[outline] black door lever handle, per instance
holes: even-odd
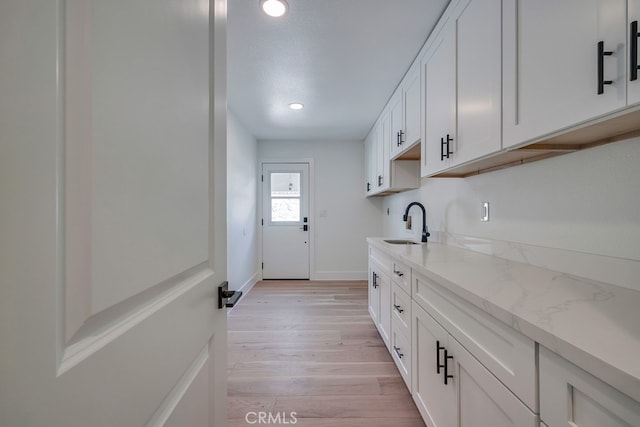
[[[221,309],[224,307],[233,308],[243,294],[243,292],[239,291],[233,291],[228,290],[228,281],[224,281],[218,288],[218,308]]]

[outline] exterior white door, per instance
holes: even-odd
[[[0,311],[0,425],[40,427],[226,426],[226,310],[218,308],[217,287],[226,278],[226,148],[226,67],[225,50],[226,0],[205,0],[30,0],[0,1]]]
[[[263,249],[262,254],[263,279],[310,279],[310,250],[309,189],[309,163],[263,163],[263,208],[262,227]]]

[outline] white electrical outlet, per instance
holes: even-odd
[[[482,202],[481,205],[481,221],[484,222],[488,222],[490,217],[489,206],[489,202]]]

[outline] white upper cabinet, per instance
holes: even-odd
[[[429,176],[449,168],[498,151],[502,148],[501,133],[501,37],[501,0],[462,0],[454,10],[451,17],[426,51],[421,61],[424,75],[425,98],[424,131],[422,158],[422,176]]]
[[[390,160],[390,115],[389,110],[385,109],[365,140],[365,180],[366,196],[382,195],[419,187],[419,165],[417,160]]]
[[[421,113],[421,84],[419,63],[418,65],[417,61],[407,75],[404,87],[403,86],[405,133],[402,143],[403,150],[408,148],[421,141],[420,127]]]
[[[398,88],[391,98],[389,102],[390,130],[390,153],[392,157],[396,155],[402,151],[402,140],[404,137],[404,124],[403,101],[403,96],[402,89]]]
[[[389,102],[390,110],[391,133],[390,136],[390,158],[394,159],[400,156],[405,152],[416,144],[420,142],[420,72],[417,61],[407,73],[399,88],[396,91]]]
[[[422,140],[421,175],[426,176],[440,171],[450,166],[449,150],[445,149],[448,140],[449,145],[455,134],[455,28],[453,23],[447,22],[441,32],[437,35],[421,60],[422,67],[424,74],[425,99],[424,136]]]
[[[501,28],[502,0],[468,0],[463,2],[455,25],[456,29],[457,121],[457,138],[454,142],[454,150],[453,160],[455,164],[460,164],[500,150],[502,146],[501,139],[502,86],[501,74],[502,62],[501,43],[502,33]]]
[[[391,183],[389,155],[389,114],[385,111],[380,118],[376,128],[377,152],[378,157],[377,164],[377,179],[376,183],[377,187],[377,191],[383,191],[387,190],[391,187]]]
[[[368,196],[374,193],[376,186],[376,165],[377,167],[376,151],[377,147],[375,143],[375,133],[373,129],[364,141],[365,163],[365,194]]]
[[[627,0],[567,0],[560,2],[553,0],[525,1],[516,0],[504,0],[504,134],[505,146],[514,146],[581,123],[626,106],[627,97]]]

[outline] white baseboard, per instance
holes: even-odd
[[[367,280],[368,276],[367,271],[317,271],[312,274],[311,280],[326,281],[346,281]]]

